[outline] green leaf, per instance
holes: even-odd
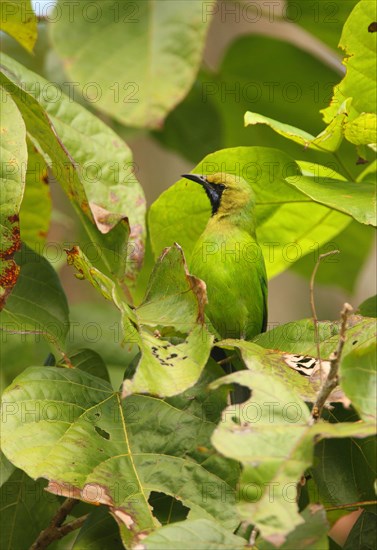
[[[377,543],[377,539],[375,526],[376,518],[375,514],[364,510],[355,523],[348,537],[344,546],[344,550],[375,550]]]
[[[350,400],[360,416],[364,420],[376,420],[377,402],[375,389],[377,380],[376,365],[376,356],[377,350],[375,341],[370,343],[356,348],[346,355],[342,356],[340,367],[340,384],[343,390]]]
[[[59,501],[57,497],[47,493],[43,490],[46,484],[43,480],[32,481],[26,474],[19,470],[15,470],[7,482],[1,487],[0,492],[1,505],[0,510],[0,542],[1,548],[9,548],[20,550],[28,550],[34,542],[42,530],[46,528],[59,507]]]
[[[73,366],[90,374],[106,381],[110,382],[108,371],[105,363],[99,354],[94,351],[90,349],[81,349],[68,356],[70,361]]]
[[[61,0],[57,7],[61,16],[51,27],[53,45],[65,62],[65,67],[71,79],[79,84],[86,97],[99,109],[124,124],[131,126],[158,128],[169,111],[184,98],[192,85],[201,60],[205,37],[211,19],[209,15],[203,18],[203,8],[201,3],[184,0],[178,3],[138,0],[126,6],[121,0],[110,3],[82,2],[72,24],[68,5]],[[101,14],[95,25],[91,17]],[[91,90],[88,84],[94,79],[96,84]],[[104,45],[98,50],[99,41]]]
[[[346,67],[346,74],[342,81],[334,87],[334,94],[330,106],[322,111],[325,122],[329,123],[336,113],[340,105],[349,97],[353,98],[349,120],[353,121],[360,113],[374,113],[377,101],[377,94],[375,86],[375,74],[377,43],[377,34],[369,30],[370,24],[377,20],[377,9],[375,3],[368,0],[362,0],[356,4],[344,26],[339,45],[345,52],[346,56],[343,63]]]
[[[314,178],[303,176],[287,176],[286,181],[310,197],[315,201],[328,206],[341,212],[348,214],[361,223],[377,226],[376,189],[372,183],[366,182],[358,183],[339,181],[333,179],[320,177]]]
[[[0,487],[2,487],[8,480],[11,476],[15,470],[15,468],[13,464],[6,458],[2,451],[0,451]]]
[[[194,548],[204,548],[207,550],[217,550],[220,548],[226,550],[240,550],[246,548],[247,542],[246,540],[233,534],[225,529],[219,524],[207,519],[197,519],[195,520],[188,520],[167,525],[157,530],[143,539],[142,545],[145,550],[175,550],[178,548],[181,550],[191,550]]]
[[[297,166],[294,160],[280,151],[269,148],[257,147],[240,147],[218,151],[204,158],[192,171],[196,173],[208,174],[221,171],[235,173],[249,181],[256,195],[257,237],[263,252],[269,277],[274,276],[288,268],[297,260],[312,251],[314,247],[326,242],[340,232],[349,222],[347,216],[314,203],[306,196],[289,185],[284,179],[290,173],[296,173]],[[149,224],[152,248],[156,257],[162,249],[177,241],[183,248],[189,262],[195,242],[203,231],[210,216],[210,207],[208,199],[202,189],[182,178],[161,195],[152,205],[149,212]]]
[[[124,550],[120,537],[118,525],[113,517],[109,513],[105,506],[101,506],[92,512],[81,528],[71,550],[103,550],[106,548],[111,548],[111,550]]]
[[[326,517],[326,513],[323,507],[316,505],[309,505],[301,514],[302,518],[304,522],[296,527],[287,537],[286,541],[278,548],[281,550],[291,550],[295,548],[315,550],[328,550],[327,532],[329,527]],[[257,546],[258,550],[273,550],[277,547],[270,543],[257,540]]]
[[[47,167],[43,158],[37,151],[29,139],[27,140],[28,154],[28,160],[25,191],[23,197],[20,212],[20,227],[21,239],[31,248],[40,253],[44,245],[50,225],[51,211],[51,199],[48,181]]]
[[[316,446],[313,464],[310,473],[315,484],[314,492],[316,501],[320,501],[324,506],[329,507],[375,500],[374,484],[376,477],[376,437],[372,436],[361,439],[346,438],[342,439],[328,439],[320,441]],[[360,506],[356,504],[355,509]]]
[[[348,99],[341,107],[328,126],[316,137],[298,128],[274,120],[259,114],[255,113],[249,111],[245,113],[244,121],[246,126],[260,124],[265,124],[269,126],[277,133],[305,147],[305,149],[310,148],[320,151],[327,152],[335,152],[339,147],[343,138],[343,128],[348,116],[348,105],[351,101]]]
[[[27,51],[32,52],[38,35],[37,23],[37,19],[32,7],[32,4],[30,0],[23,0],[22,2],[15,0],[0,0],[1,17],[0,18],[0,29],[4,31],[17,40]]]
[[[0,218],[1,235],[0,244],[0,311],[4,306],[7,298],[16,283],[19,273],[19,268],[13,258],[16,251],[20,248],[19,221],[19,211],[24,191],[27,158],[26,135],[25,125],[20,113],[10,94],[0,87],[2,98],[2,113],[1,132],[2,136],[1,153],[2,160],[0,169],[1,193]]]
[[[368,317],[377,317],[377,295],[371,297],[366,300],[359,306],[358,311],[361,315]]]
[[[340,254],[324,258],[316,275],[316,284],[322,284],[341,287],[350,293],[354,292],[355,286],[359,276],[369,256],[375,237],[375,229],[352,220],[350,224],[339,234],[331,241],[322,246],[317,248],[311,253],[302,258],[291,266],[293,270],[308,279],[310,278],[319,255],[334,250],[339,250]]]
[[[108,506],[120,525],[123,541],[128,546],[139,541],[139,535],[148,533],[159,526],[148,503],[150,492],[155,491],[174,496],[190,509],[190,519],[205,518],[221,522],[227,529],[234,529],[239,521],[234,508],[235,495],[231,486],[189,456],[196,451],[198,436],[203,430],[210,434],[214,426],[152,397],[136,396],[121,400],[108,383],[78,369],[36,367],[27,369],[3,394],[4,428],[2,432],[2,445],[7,457],[33,477],[44,477],[50,480],[49,491]],[[28,416],[23,413],[26,401],[37,413]],[[219,499],[219,494],[227,494],[226,500]],[[78,460],[77,448],[81,448]]]
[[[374,113],[363,113],[353,120],[345,124],[345,130],[344,134],[347,140],[356,145],[370,144],[376,146],[377,140],[377,115]]]
[[[20,333],[29,332],[45,337],[61,350],[64,350],[66,336],[69,329],[69,316],[67,300],[56,273],[48,261],[25,246],[16,254],[16,259],[20,267],[20,274],[15,287],[7,302],[6,306],[0,314],[0,324],[3,331]]]
[[[125,273],[130,282],[134,279],[143,259],[145,235],[145,199],[143,191],[134,174],[134,165],[131,151],[119,136],[98,118],[63,93],[56,85],[49,82],[3,54],[1,63],[6,69],[8,77],[17,85],[22,84],[23,93],[30,92],[44,109],[64,146],[65,156],[59,161],[39,139],[39,144],[51,158],[54,175],[63,186],[71,200],[76,201],[79,207],[79,215],[91,239],[98,245],[101,267],[105,264],[107,271],[122,279]],[[73,158],[74,172],[71,176],[71,188],[64,184],[64,174],[70,166]],[[87,222],[81,211],[90,207],[97,226]],[[84,197],[77,197],[77,191],[83,186],[89,205]],[[36,138],[35,120],[28,131]]]
[[[240,371],[212,383],[211,387],[215,388],[222,384],[236,383],[248,387],[252,392],[252,397],[240,405],[230,405],[223,413],[222,420],[213,434],[212,441],[217,450],[226,456],[240,461],[243,466],[239,487],[239,501],[238,508],[242,518],[246,520],[252,520],[264,539],[276,545],[282,544],[290,532],[304,521],[298,513],[296,487],[305,470],[309,467],[313,460],[314,438],[365,437],[374,433],[375,429],[373,424],[360,422],[331,424],[324,422],[313,424],[310,420],[310,414],[306,405],[279,377],[260,372]]]

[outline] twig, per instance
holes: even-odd
[[[35,541],[32,545],[29,550],[42,550],[48,547],[53,541],[60,539],[66,535],[82,526],[89,514],[79,517],[72,521],[62,525],[66,518],[78,501],[75,499],[67,498],[60,507],[51,521],[48,527],[42,531],[40,533]]]
[[[377,500],[373,500],[369,501],[363,501],[339,505],[325,508],[326,511],[333,511],[352,508],[359,508],[362,506],[374,506],[377,504]]]
[[[256,539],[258,535],[259,532],[257,528],[255,527],[254,527],[251,532],[248,543],[249,546],[252,547],[255,545]]]
[[[327,377],[320,390],[312,410],[312,417],[316,422],[320,418],[323,407],[327,399],[338,383],[338,370],[342,352],[346,338],[346,332],[348,315],[353,311],[352,305],[345,303],[341,312],[341,324],[337,349],[333,352],[331,354],[329,358],[330,364],[330,369]]]
[[[310,302],[313,320],[314,323],[315,339],[317,351],[317,357],[319,362],[320,378],[322,384],[322,365],[320,353],[320,346],[318,324],[318,319],[315,306],[314,295],[314,287],[315,277],[319,266],[322,259],[331,255],[338,254],[340,250],[334,250],[329,252],[319,255],[311,276],[310,283]]]
[[[238,357],[236,356],[238,355],[234,354],[233,355],[226,357],[225,358],[218,361],[217,362],[218,365],[222,365],[226,364],[230,362],[236,358]]]

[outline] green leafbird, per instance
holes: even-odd
[[[199,238],[194,248],[190,265],[190,272],[205,281],[207,286],[208,304],[206,308],[207,315],[212,324],[222,338],[239,338],[249,340],[266,329],[267,321],[267,280],[264,259],[261,249],[256,240],[255,227],[255,195],[249,184],[241,178],[225,173],[218,173],[209,175],[186,174],[182,176],[200,184],[204,189],[211,203],[212,214],[203,233]]]

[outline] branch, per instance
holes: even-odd
[[[310,283],[310,302],[312,314],[314,325],[315,339],[317,350],[317,356],[319,363],[320,373],[321,383],[322,381],[322,365],[320,353],[320,346],[318,326],[318,319],[315,306],[314,295],[314,283],[316,274],[321,261],[326,257],[339,253],[339,250],[334,250],[329,252],[319,255],[311,276]]]
[[[345,302],[341,314],[341,325],[337,349],[333,352],[331,354],[329,358],[330,364],[330,369],[327,377],[320,390],[312,410],[312,417],[316,422],[320,418],[324,404],[331,393],[338,384],[338,370],[342,352],[346,338],[346,332],[348,315],[354,310],[351,305]]]
[[[42,531],[40,533],[35,541],[32,545],[29,550],[42,550],[48,547],[53,542],[62,538],[69,533],[81,527],[88,517],[89,513],[63,525],[62,525],[66,518],[78,501],[75,499],[69,498],[65,500],[52,519],[48,527]]]
[[[377,500],[373,500],[369,501],[363,501],[351,503],[344,504],[325,508],[326,512],[329,511],[333,511],[352,508],[359,508],[362,506],[374,506],[377,504]]]

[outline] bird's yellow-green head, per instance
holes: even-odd
[[[225,216],[231,214],[236,214],[244,210],[251,211],[255,203],[255,197],[252,188],[243,178],[227,173],[217,173],[209,175],[187,174],[181,176],[202,185],[211,203],[212,211],[212,215]]]

